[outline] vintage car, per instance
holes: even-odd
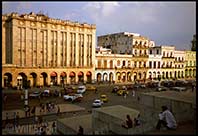
[[[100,99],[104,102],[108,102],[108,98],[107,95],[103,94],[100,96]]]

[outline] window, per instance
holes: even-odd
[[[157,48],[157,54],[159,54],[159,50]]]
[[[156,61],[154,61],[154,68],[156,68]]]
[[[150,50],[150,54],[152,54],[152,50]]]
[[[121,65],[120,64],[120,60],[117,61],[117,66]]]
[[[149,68],[152,68],[152,61],[149,61]]]
[[[158,62],[158,68],[160,68],[160,62]]]
[[[135,60],[134,65],[135,68],[137,66],[137,62]]]
[[[125,61],[123,61],[123,66],[125,66]]]

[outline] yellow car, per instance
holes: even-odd
[[[96,89],[96,87],[94,86],[87,86],[86,89],[88,91],[95,91]]]
[[[100,99],[104,102],[108,102],[108,100],[107,95],[103,94],[100,96]]]
[[[123,96],[126,92],[127,95],[130,93],[126,90],[121,90],[117,91],[117,94],[121,96],[122,94]]]

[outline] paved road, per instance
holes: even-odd
[[[117,94],[111,93],[112,89],[113,89],[114,85],[100,84],[102,85],[96,85],[98,90],[96,94],[94,91],[86,91],[85,95],[84,93],[82,102],[73,103],[65,101],[64,101],[63,97],[54,97],[44,98],[39,101],[38,99],[30,99],[29,102],[30,107],[37,106],[39,106],[40,103],[53,102],[57,104],[68,104],[78,106],[85,109],[78,112],[70,112],[70,108],[64,108],[67,109],[67,110],[59,116],[53,115],[44,116],[43,119],[44,120],[48,122],[49,121],[56,121],[58,117],[59,118],[69,117],[74,116],[85,114],[90,114],[92,109],[92,103],[95,99],[100,98],[101,93],[102,94],[106,94],[108,96],[109,102],[105,103],[104,104],[103,106],[119,105],[123,105],[132,108],[134,108],[142,112],[144,111],[144,105],[139,104],[137,99],[140,93],[143,92],[149,92],[154,90],[152,89],[138,89],[136,92],[135,98],[132,94],[132,92],[133,91],[129,90],[129,95],[125,98],[122,96],[118,96]],[[24,103],[20,98],[20,94],[15,92],[16,93],[10,93],[12,91],[10,91],[7,99],[6,103],[3,103],[3,111],[7,110],[11,110],[15,109],[19,110],[23,110]],[[29,118],[28,120],[26,119],[22,119],[18,122],[22,125],[33,123],[34,119],[35,118]],[[184,93],[187,96],[192,94],[191,90],[187,90],[189,91]],[[38,88],[30,90],[33,91],[38,90],[38,89]],[[193,95],[195,95],[195,92],[193,92]],[[45,90],[43,89],[39,89],[40,90]],[[61,88],[56,88],[59,89]]]

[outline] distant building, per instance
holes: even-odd
[[[186,62],[185,67],[185,76],[187,79],[191,79],[196,77],[196,51],[185,51],[185,64]]]

